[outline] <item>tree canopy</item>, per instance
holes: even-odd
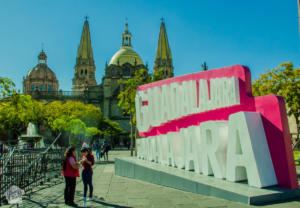
[[[152,74],[148,74],[148,73],[147,69],[145,69],[141,68],[141,69],[135,71],[135,75],[132,77],[126,80],[121,80],[120,82],[121,86],[121,90],[118,96],[119,101],[118,106],[122,109],[124,114],[130,115],[130,119],[131,133],[130,132],[131,139],[131,143],[130,141],[131,147],[130,146],[131,151],[131,156],[133,156],[133,129],[136,125],[136,118],[135,101],[136,91],[139,86],[156,81],[163,79],[163,68],[159,69],[156,73]]]
[[[119,95],[118,96],[119,102],[118,104],[121,108],[125,114],[132,114],[132,125],[134,125],[134,127],[136,123],[135,102],[136,91],[139,86],[153,82],[158,81],[163,79],[163,68],[158,70],[156,73],[152,74],[148,74],[147,70],[142,68],[140,69],[135,71],[135,75],[131,78],[126,80],[121,81],[121,89],[122,89]]]
[[[38,123],[42,121],[42,112],[41,114],[43,104],[33,100],[31,98],[29,95],[22,95],[14,94],[9,101],[0,102],[0,134],[4,135],[10,139],[16,139],[26,128],[29,122]]]
[[[0,98],[6,97],[12,95],[15,90],[14,89],[15,85],[13,81],[7,78],[1,77],[0,78]]]
[[[119,125],[117,122],[110,120],[106,118],[105,118],[101,121],[100,126],[100,131],[102,132],[104,136],[112,137],[117,135],[124,134],[125,132]]]
[[[252,90],[254,96],[260,96],[264,95],[271,94],[279,95],[283,97],[286,103],[287,107],[287,112],[289,116],[294,116],[296,121],[297,129],[297,136],[296,140],[299,140],[299,134],[300,126],[299,122],[300,116],[300,68],[295,68],[291,62],[283,63],[278,67],[274,69],[268,70],[265,73],[261,74],[259,78],[252,83]]]
[[[93,105],[84,103],[77,101],[68,101],[64,103],[60,101],[46,102],[39,102],[32,99],[30,95],[24,95],[15,93],[7,100],[0,102],[0,137],[4,137],[11,140],[16,140],[20,135],[24,133],[29,122],[32,122],[40,127],[42,126],[54,133],[55,137],[60,132],[65,132],[69,137],[69,142],[72,144],[76,144],[84,138],[88,138],[91,142],[95,135],[96,136],[104,135],[111,136],[115,135],[119,133],[123,133],[123,131],[117,123],[102,117],[101,109]]]

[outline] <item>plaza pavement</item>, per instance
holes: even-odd
[[[131,207],[138,208],[238,208],[255,207],[233,202],[183,191],[148,183],[142,181],[130,179],[114,175],[114,157],[129,156],[129,151],[111,151],[109,154],[109,162],[105,162],[101,161],[96,163],[94,167],[93,183],[94,187],[94,196],[93,200],[88,202],[88,207],[94,208],[98,207],[119,208],[127,208]],[[36,192],[29,198],[23,198],[23,202],[20,207],[33,208],[54,208],[69,207],[64,204],[63,189],[64,191],[64,182],[50,187],[45,187]],[[290,201],[258,206],[263,208],[267,207],[278,208],[300,208],[300,199],[295,199]],[[83,205],[83,185],[81,180],[77,180],[75,201],[81,208]],[[16,207],[16,205],[5,205],[0,208]],[[56,182],[61,182],[63,178],[59,177]],[[300,173],[300,169],[298,165],[298,173]]]

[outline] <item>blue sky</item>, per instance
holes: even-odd
[[[121,34],[124,29],[125,18],[128,17],[129,29],[133,36],[133,47],[152,71],[159,31],[161,17],[164,17],[175,69],[175,76],[201,71],[201,64],[206,61],[210,69],[237,64],[248,65],[252,73],[252,79],[256,78],[268,68],[274,68],[283,62],[292,61],[296,67],[300,67],[300,43],[298,27],[297,6],[297,0],[254,0],[250,1],[240,0],[193,0],[153,0],[149,1],[143,0],[43,0],[18,1],[14,0],[0,0],[0,76],[11,78],[16,83],[17,89],[22,89],[22,79],[37,63],[37,57],[41,49],[42,42],[48,58],[48,66],[55,72],[60,84],[60,89],[71,90],[77,49],[79,43],[84,21],[84,16],[88,15],[89,19],[93,49],[96,66],[96,79],[99,84],[104,73],[105,61],[110,59],[119,48],[121,43]]]

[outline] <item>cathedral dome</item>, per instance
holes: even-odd
[[[42,50],[38,57],[38,63],[34,68],[29,71],[26,77],[24,77],[23,84],[23,92],[26,94],[33,92],[37,90],[42,91],[58,91],[58,88],[59,84],[57,78],[55,74],[47,65],[47,57],[44,51]]]
[[[53,81],[57,81],[57,79],[55,73],[45,64],[39,64],[36,66],[28,72],[27,77],[28,79],[43,80]]]
[[[115,53],[113,57],[111,59],[109,65],[113,64],[116,65],[122,65],[126,63],[130,63],[132,65],[139,65],[143,64],[143,62],[139,55],[130,47],[121,47],[121,49]]]

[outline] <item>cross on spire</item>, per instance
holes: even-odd
[[[162,21],[160,22],[164,22],[164,18],[162,16],[160,20]]]
[[[89,18],[87,14],[85,17],[86,22],[87,21],[88,21]]]

